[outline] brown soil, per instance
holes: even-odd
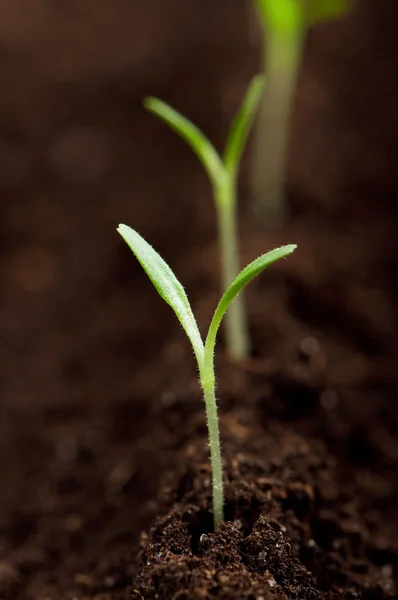
[[[397,261],[396,223],[397,213],[396,139],[398,135],[396,63],[396,2],[364,0],[350,19],[312,32],[298,92],[289,173],[292,219],[282,231],[264,233],[251,223],[246,205],[241,209],[242,264],[272,247],[294,241],[300,248],[253,283],[245,294],[253,343],[251,358],[237,366],[225,357],[222,333],[217,351],[217,371],[226,485],[226,523],[212,532],[211,495],[203,407],[191,351],[169,308],[160,300],[115,231],[118,221],[133,225],[165,256],[185,286],[203,332],[219,295],[214,215],[206,180],[194,158],[174,136],[141,109],[141,98],[149,92],[163,97],[192,117],[221,146],[227,125],[255,68],[256,56],[243,27],[244,2],[220,2],[214,11],[201,1],[187,12],[183,1],[157,2],[157,19],[148,3],[127,3],[98,1],[94,10],[82,11],[77,0],[60,7],[16,1],[0,9],[3,79],[1,92],[0,189],[2,216],[0,227],[0,387],[0,598],[28,600],[90,600],[219,598],[376,600],[397,597],[398,546]],[[247,162],[243,163],[241,198],[246,198]]]
[[[202,439],[191,441],[178,456],[182,465],[180,477],[174,487],[165,489],[164,495],[170,511],[155,522],[148,534],[141,537],[140,572],[133,585],[133,598],[250,598],[259,597],[280,599],[341,598],[387,598],[396,597],[391,566],[386,568],[386,554],[381,559],[380,548],[387,540],[374,538],[371,527],[366,523],[355,485],[342,485],[337,475],[334,461],[319,442],[308,440],[272,422],[267,428],[260,427],[246,414],[235,409],[223,416],[223,430],[226,490],[225,522],[214,532],[212,526],[210,475],[208,462]],[[394,561],[394,551],[390,552],[388,562]]]

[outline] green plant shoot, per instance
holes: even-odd
[[[264,71],[267,76],[267,85],[260,104],[254,142],[251,181],[251,193],[254,216],[265,225],[271,227],[280,225],[286,218],[286,206],[284,194],[285,173],[288,146],[289,124],[307,29],[314,24],[343,15],[351,8],[354,0],[254,0],[263,32]]]
[[[222,281],[223,290],[230,285],[239,271],[236,213],[236,195],[238,170],[241,158],[263,87],[263,77],[254,77],[241,106],[232,123],[227,139],[224,153],[221,158],[211,143],[196,126],[164,102],[152,97],[145,99],[144,104],[147,109],[158,116],[182,137],[192,148],[207,171],[212,186],[218,220],[221,259]],[[242,297],[239,297],[230,310],[226,319],[226,343],[229,354],[237,360],[245,357],[249,351],[249,342],[247,322]]]
[[[250,281],[268,266],[277,260],[290,254],[295,250],[296,245],[289,245],[276,249],[261,256],[244,268],[224,293],[219,302],[209,327],[204,343],[186,294],[183,287],[167,264],[153,248],[134,230],[122,223],[117,229],[133,252],[162,298],[174,311],[191,343],[198,366],[200,381],[204,396],[206,410],[211,464],[212,470],[212,485],[214,525],[216,529],[223,518],[223,507],[224,501],[220,439],[215,389],[214,352],[217,333],[221,322],[224,315],[239,293]]]

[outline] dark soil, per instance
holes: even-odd
[[[214,533],[212,526],[210,476],[207,457],[202,440],[190,442],[180,453],[181,475],[175,487],[164,490],[165,500],[172,508],[152,526],[148,535],[144,534],[141,539],[141,571],[134,584],[133,598],[258,598],[395,598],[395,588],[391,563],[396,557],[392,549],[382,556],[380,546],[388,543],[386,539],[376,539],[364,515],[355,484],[342,485],[336,473],[336,465],[321,443],[303,438],[273,422],[265,429],[236,409],[223,416],[223,430],[226,490],[225,523]]]
[[[312,31],[296,100],[289,171],[290,222],[280,231],[264,232],[251,223],[247,204],[241,204],[242,264],[273,247],[294,241],[300,248],[253,283],[245,295],[253,345],[250,358],[236,366],[225,356],[222,332],[217,350],[217,372],[226,486],[225,522],[215,533],[212,528],[210,476],[203,409],[192,352],[169,308],[160,300],[114,229],[120,221],[133,225],[163,254],[185,285],[202,332],[206,330],[218,297],[219,281],[214,213],[206,180],[194,158],[174,135],[142,110],[141,98],[149,93],[163,97],[194,119],[220,147],[229,121],[256,66],[257,53],[244,29],[245,2],[195,2],[188,12],[183,1],[145,3],[101,2],[84,12],[78,0],[57,6],[16,1],[0,9],[2,80],[0,130],[0,324],[0,598],[30,600],[208,599],[212,598],[374,600],[398,597],[398,542],[397,199],[397,157],[396,2],[364,0],[347,20]],[[240,197],[246,200],[247,162],[243,163]]]

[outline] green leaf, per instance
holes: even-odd
[[[167,264],[155,250],[134,230],[126,225],[120,224],[117,230],[131,249],[142,266],[158,292],[165,302],[171,306],[190,340],[196,357],[199,364],[202,362],[204,349],[203,344],[194,315],[193,314],[187,297],[183,287]]]
[[[291,254],[297,247],[294,243],[273,250],[259,257],[244,268],[236,278],[224,294],[219,302],[213,317],[208,333],[205,344],[205,355],[213,354],[216,337],[220,324],[225,313],[232,302],[243,288],[255,277],[266,268],[276,261]]]
[[[237,177],[236,176],[240,161],[245,145],[254,117],[262,92],[264,84],[264,76],[257,76],[253,78],[242,104],[232,123],[227,140],[224,155],[224,165],[233,177]]]
[[[348,12],[354,6],[354,0],[253,0],[258,11],[262,24],[273,32],[291,34],[303,30],[307,27],[319,22],[339,17]]]
[[[162,119],[167,124],[182,138],[189,144],[205,168],[213,184],[217,185],[221,179],[225,176],[225,168],[219,155],[212,144],[194,124],[167,104],[157,98],[149,97],[144,100],[145,108]]]
[[[349,12],[354,7],[354,0],[307,0],[305,7],[305,18],[308,25],[310,25],[327,20],[339,17]]]
[[[301,0],[254,0],[258,12],[263,26],[274,32],[287,34],[296,32],[302,29],[305,25],[303,17],[303,9]]]

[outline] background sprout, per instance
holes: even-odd
[[[254,0],[262,27],[264,36],[263,50],[264,58],[264,70],[267,76],[267,86],[260,103],[258,121],[255,134],[251,181],[251,193],[254,216],[270,227],[278,225],[286,219],[286,208],[284,194],[285,172],[288,143],[289,124],[293,98],[301,62],[302,53],[307,29],[315,23],[337,17],[347,12],[353,4],[352,0]]]
[[[224,502],[220,440],[216,399],[215,392],[214,349],[218,330],[222,319],[228,308],[239,293],[251,280],[268,266],[277,260],[290,254],[295,250],[296,245],[289,245],[279,248],[259,257],[242,270],[225,292],[218,304],[213,317],[204,344],[184,289],[168,265],[152,247],[134,230],[123,224],[118,226],[118,231],[129,246],[144,269],[161,297],[171,306],[191,342],[198,366],[200,381],[204,396],[206,410],[212,475],[213,510],[214,524],[216,529],[223,518],[223,506]]]
[[[211,143],[196,126],[164,102],[155,98],[147,98],[144,102],[145,107],[158,116],[180,135],[192,148],[207,171],[213,190],[218,220],[221,259],[222,279],[222,289],[226,289],[231,283],[239,272],[236,214],[236,200],[237,178],[240,161],[260,97],[263,85],[263,78],[259,76],[253,79],[242,104],[232,123],[227,140],[223,157],[219,155]],[[231,308],[226,319],[226,343],[229,354],[235,359],[240,359],[246,356],[249,350],[248,330],[246,317],[241,295]]]

